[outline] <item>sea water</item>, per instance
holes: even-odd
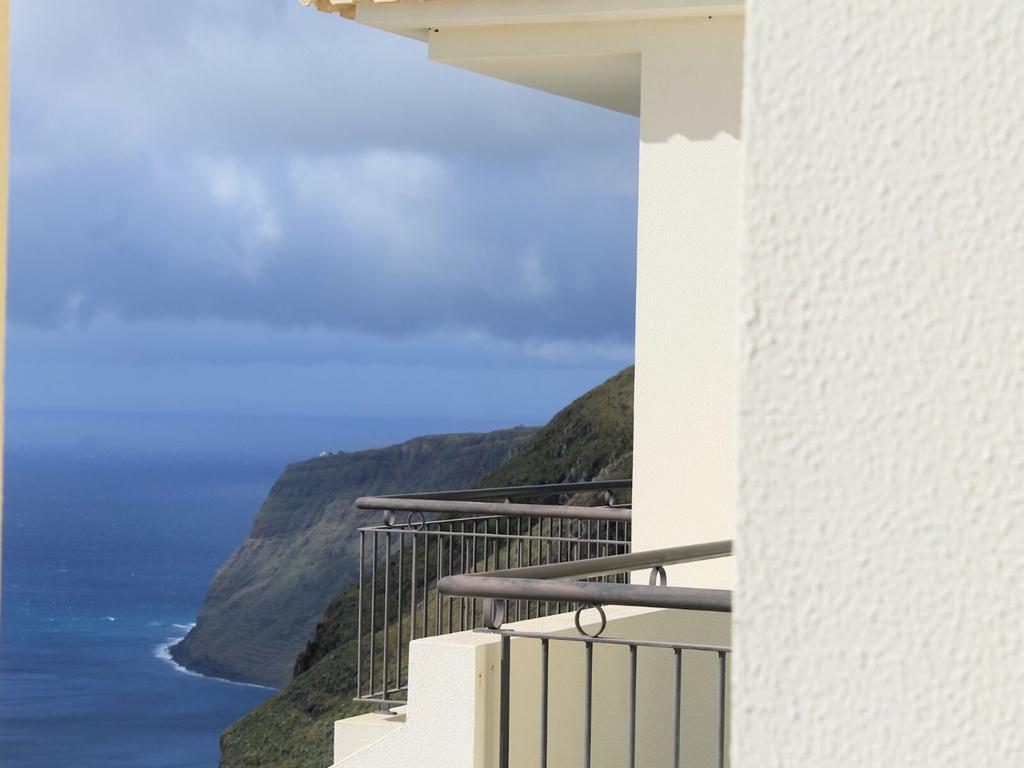
[[[2,615],[0,619],[0,766],[11,768],[73,765],[77,768],[213,768],[218,764],[220,731],[274,692],[186,673],[170,661],[166,646],[183,636],[195,616],[214,572],[244,537],[261,502],[282,466],[279,461],[204,459],[11,455],[6,459]]]

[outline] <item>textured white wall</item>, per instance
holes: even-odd
[[[746,241],[743,264],[738,571],[733,702],[734,766],[1008,766],[1024,764],[1024,286],[1024,8],[1020,0],[978,3],[947,0],[840,3],[830,0],[748,0],[744,128],[746,148]]]

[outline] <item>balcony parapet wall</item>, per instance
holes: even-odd
[[[376,740],[345,740],[344,735],[354,733],[352,719],[336,723],[335,767],[432,766],[439,768],[498,768],[501,636],[469,631],[413,641],[410,645],[409,698],[403,723],[400,718],[387,721]],[[548,766],[581,764],[584,720],[584,643],[552,643],[550,652]],[[628,650],[622,647],[594,645],[592,767],[626,765]],[[637,764],[670,764],[673,741],[673,652],[662,649],[640,649],[638,656],[637,701]],[[729,645],[730,614],[608,606],[604,636],[670,642],[683,638],[695,644]],[[683,654],[682,720],[680,736],[686,765],[714,765],[717,740],[717,699],[718,671],[715,659],[695,652]],[[525,638],[512,640],[511,682],[511,766],[540,766],[540,641]],[[570,636],[577,634],[572,612],[508,624],[506,628],[518,631]],[[593,632],[600,626],[596,613],[588,610],[580,619],[584,631]]]

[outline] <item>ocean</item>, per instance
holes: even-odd
[[[13,768],[72,765],[80,768],[214,768],[218,764],[220,731],[272,694],[272,690],[201,677],[179,669],[167,658],[166,645],[182,636],[195,616],[213,573],[245,536],[258,507],[282,467],[280,460],[123,458],[12,454],[6,458],[2,614],[0,618],[0,766]]]

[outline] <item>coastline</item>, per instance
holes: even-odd
[[[153,649],[153,656],[171,665],[176,671],[184,674],[237,686],[256,688],[278,692],[280,689],[270,686],[254,683],[234,680],[213,674],[206,674],[189,668],[175,659],[172,649],[182,641],[195,624],[176,624],[170,626],[183,630],[184,634],[167,638],[165,642],[158,645]]]

